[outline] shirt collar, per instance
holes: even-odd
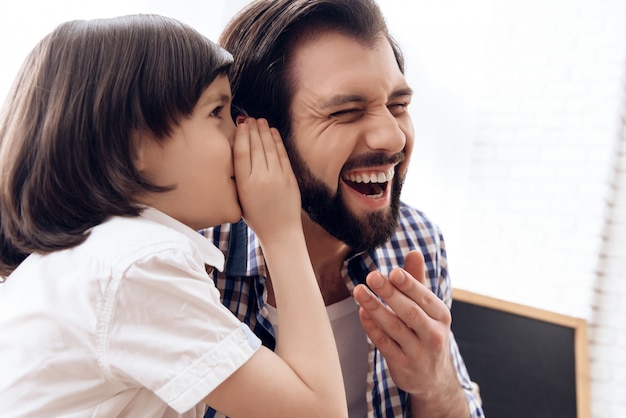
[[[258,237],[247,226],[241,219],[238,223],[221,225],[216,233],[215,228],[211,232],[219,236],[218,240],[220,248],[227,253],[224,274],[231,276],[267,276],[265,262]],[[345,279],[348,289],[352,290],[356,284],[365,281],[365,277],[369,271],[377,268],[372,256],[374,250],[348,254],[342,265],[342,275]]]
[[[142,212],[140,217],[144,219],[159,223],[177,231],[187,237],[196,245],[205,264],[212,266],[220,271],[224,270],[224,254],[212,243],[201,234],[186,225],[166,214],[152,207],[147,206]]]

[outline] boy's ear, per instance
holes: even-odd
[[[147,159],[146,161],[147,153],[147,147],[149,139],[144,130],[136,129],[131,132],[130,145],[131,159],[134,165],[138,172],[143,172],[147,167]]]

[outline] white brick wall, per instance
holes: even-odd
[[[491,28],[488,35],[484,87],[478,102],[474,142],[479,151],[479,159],[472,159],[470,174],[472,193],[467,197],[468,207],[474,211],[472,218],[464,218],[463,248],[472,250],[460,256],[464,271],[481,271],[467,280],[474,287],[484,293],[578,316],[590,317],[598,249],[603,225],[604,203],[608,190],[607,177],[619,122],[622,74],[612,69],[623,67],[624,49],[620,53],[622,62],[604,51],[618,34],[609,30],[620,26],[607,25],[607,20],[625,10],[618,2],[594,2],[596,7],[589,7],[589,1],[499,1],[493,3]],[[499,232],[496,241],[481,239],[485,228]],[[495,262],[484,262],[487,254]],[[493,156],[485,161],[484,154]]]
[[[594,412],[597,416],[618,417],[626,417],[626,327],[623,322],[626,316],[626,231],[626,104],[623,108],[624,124],[615,148],[613,169],[609,177],[610,192],[607,200],[605,228],[602,235],[602,243],[597,271],[597,282],[591,324],[591,348],[590,353],[592,369],[592,395]],[[623,90],[626,92],[626,82]]]

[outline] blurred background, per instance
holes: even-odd
[[[403,199],[426,212],[441,226],[445,237],[454,287],[588,320],[593,417],[625,417],[626,404],[626,113],[626,0],[412,0],[378,0],[392,32],[406,52],[408,82],[416,90],[411,110],[416,132],[416,145]],[[177,18],[215,40],[228,19],[249,1],[243,0],[112,0],[105,2],[66,0],[60,8],[58,3],[41,0],[4,1],[0,7],[0,97],[3,101],[24,57],[39,40],[61,22],[72,19],[106,17],[132,13],[158,13]]]

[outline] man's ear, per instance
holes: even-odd
[[[243,123],[248,116],[247,116],[244,114],[241,113],[237,115],[235,119],[235,122],[237,126]]]

